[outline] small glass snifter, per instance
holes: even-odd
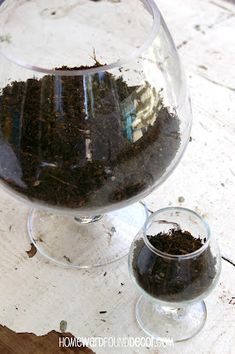
[[[203,300],[212,290],[217,283],[221,269],[221,256],[215,238],[211,235],[209,226],[199,215],[188,209],[176,207],[162,209],[151,215],[133,242],[129,256],[129,268],[132,279],[142,294],[136,305],[136,317],[140,326],[147,334],[159,339],[168,337],[176,341],[183,341],[191,338],[201,330],[205,323],[207,315],[206,306]],[[201,246],[195,252],[183,254],[175,254],[165,253],[156,246],[161,234],[169,235],[175,230],[182,230],[184,234],[189,233]],[[150,242],[153,237],[159,238],[156,243]]]

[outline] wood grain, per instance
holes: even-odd
[[[8,328],[0,325],[0,353],[3,354],[57,354],[61,353],[68,354],[75,354],[73,353],[82,354],[94,354],[94,352],[87,348],[73,348],[59,347],[59,339],[66,338],[75,338],[69,333],[59,333],[55,331],[52,331],[46,335],[41,336],[37,336],[31,333],[16,333]]]

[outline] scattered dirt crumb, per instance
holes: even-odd
[[[179,204],[180,203],[184,203],[185,202],[185,198],[182,196],[181,195],[178,199]]]
[[[65,333],[67,329],[67,321],[62,320],[60,323],[60,331],[63,333]]]
[[[34,244],[32,242],[31,245],[31,249],[28,251],[25,252],[27,253],[29,258],[33,258],[37,252],[37,250]]]
[[[68,263],[72,263],[70,258],[65,255],[64,254],[64,258]]]
[[[194,29],[197,31],[203,33],[201,34],[205,34],[205,31],[201,28],[202,27],[198,24],[194,26]]]
[[[209,69],[204,65],[200,65],[198,66],[201,70],[202,69],[206,71]]]
[[[186,41],[184,41],[176,47],[178,48],[176,49],[180,49],[188,43],[188,41],[184,40]]]

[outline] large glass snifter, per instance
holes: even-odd
[[[59,0],[49,2],[44,0],[20,1],[4,0],[0,6],[0,180],[3,187],[32,206],[28,222],[29,237],[40,252],[51,260],[69,267],[85,268],[107,264],[126,255],[132,240],[146,220],[146,209],[139,201],[150,193],[164,181],[177,165],[188,143],[192,118],[189,97],[180,61],[172,39],[154,1],[150,0],[117,1]]]

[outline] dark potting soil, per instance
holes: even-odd
[[[141,86],[129,86],[120,78],[116,78],[111,74],[106,72],[91,75],[77,76],[46,75],[40,79],[33,78],[26,81],[14,81],[0,91],[0,179],[17,192],[33,200],[40,201],[53,206],[82,209],[99,208],[132,198],[152,188],[153,184],[162,176],[173,160],[180,146],[179,120],[177,116],[169,112],[168,108],[164,107],[160,95],[147,82]],[[72,70],[63,66],[62,70]]]
[[[166,302],[180,302],[186,300],[191,300],[203,294],[211,285],[216,274],[216,260],[213,256],[209,246],[198,255],[194,257],[186,259],[173,259],[158,255],[150,250],[145,243],[143,239],[136,241],[132,262],[133,272],[137,282],[145,291],[154,297]],[[199,238],[195,238],[188,232],[177,229],[173,229],[168,233],[160,233],[154,236],[148,236],[149,242],[159,251],[172,255],[185,255],[193,252],[199,249],[203,246],[205,240]]]

